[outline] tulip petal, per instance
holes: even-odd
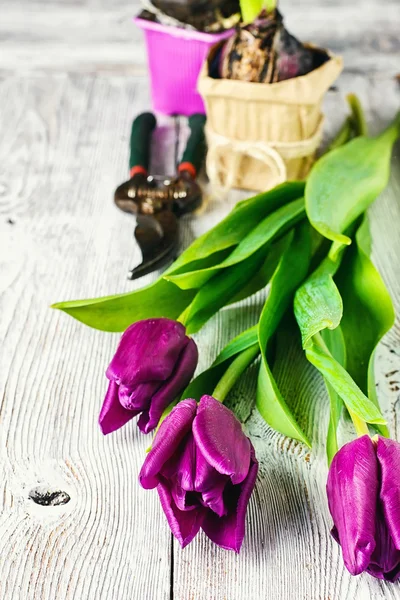
[[[387,526],[395,547],[400,551],[400,444],[393,440],[379,437],[377,445],[377,456],[381,469],[381,481],[380,498]]]
[[[157,486],[160,478],[159,474],[163,466],[173,455],[186,435],[188,434],[191,429],[192,423],[196,413],[197,405],[196,401],[192,399],[187,399],[179,403],[163,421],[154,439],[152,448],[147,455],[139,475],[140,484],[146,489],[151,489]]]
[[[196,454],[197,450],[192,433],[190,431],[177,451],[169,460],[165,462],[160,471],[163,477],[171,481],[175,480],[185,491],[194,491],[195,468],[196,460]]]
[[[394,544],[385,520],[382,506],[378,505],[376,521],[376,532],[375,536],[376,542],[376,547],[372,555],[367,572],[377,578],[389,581],[394,581],[399,577],[400,571],[400,551],[395,548]]]
[[[170,491],[166,483],[161,480],[157,487],[162,507],[172,532],[183,548],[189,544],[198,532],[203,522],[206,510],[200,507],[187,511],[180,511],[175,504]]]
[[[128,410],[135,410],[140,411],[147,410],[153,396],[162,383],[158,381],[159,382],[151,382],[138,384],[133,388],[121,384],[119,387],[119,400],[122,406]]]
[[[197,510],[201,505],[198,498],[196,493],[192,492],[188,492],[175,483],[171,488],[171,494],[174,501],[178,510],[183,511]]]
[[[138,425],[141,431],[148,433],[156,427],[166,407],[176,398],[180,395],[190,382],[196,368],[198,359],[198,350],[196,344],[193,339],[189,339],[182,352],[175,369],[170,377],[153,396],[148,410],[145,410],[141,415],[138,421]]]
[[[222,475],[209,465],[197,447],[191,432],[185,438],[178,451],[171,459],[164,464],[161,470],[161,475],[170,482],[172,496],[179,510],[190,510],[201,505],[214,511],[220,516],[226,514],[227,510],[224,504],[223,493],[226,483],[230,481],[228,475]]]
[[[233,484],[241,483],[247,476],[250,464],[250,442],[243,432],[241,424],[231,411],[211,396],[203,396],[200,401],[197,413],[193,423],[193,433],[197,446],[208,462],[212,466],[221,474],[229,475]]]
[[[131,386],[150,381],[163,381],[171,375],[180,354],[188,339],[185,335],[185,327],[180,323],[169,319],[160,318],[140,321],[130,326],[123,334],[116,352],[106,372],[108,379],[116,381],[118,384],[122,383],[127,386]]]
[[[202,504],[210,509],[220,517],[224,516],[228,510],[224,502],[224,491],[227,484],[230,480],[228,475],[222,475],[207,462],[202,453],[198,451],[196,459],[196,468],[194,488],[201,496],[201,500]]]
[[[178,509],[182,511],[189,510],[199,506],[199,503],[194,492],[195,467],[196,463],[196,447],[191,431],[187,435],[178,450],[163,466],[161,470],[162,478],[169,481],[172,496]]]
[[[241,484],[237,485],[228,484],[226,488],[225,501],[228,506],[228,514],[221,518],[213,512],[207,511],[205,519],[202,528],[208,537],[216,544],[225,549],[230,549],[239,552],[245,535],[245,521],[247,508],[250,497],[254,488],[258,471],[258,461],[256,460],[253,447],[251,449],[251,462],[249,471],[247,477]]]
[[[365,435],[347,444],[340,449],[333,459],[328,476],[327,491],[329,507],[336,529],[336,535],[342,548],[344,562],[346,567],[352,575],[356,575],[366,570],[368,566],[375,547],[375,520],[378,495],[378,469],[374,446],[369,436]]]
[[[103,434],[105,435],[118,429],[124,425],[135,416],[137,415],[139,411],[128,410],[122,406],[119,401],[118,390],[118,385],[114,382],[110,380],[109,384],[99,417],[99,424]]]

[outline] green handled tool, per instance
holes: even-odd
[[[204,132],[205,116],[200,114],[193,115],[188,119],[190,134],[187,144],[177,170],[177,176],[173,179],[161,176],[153,176],[148,174],[152,133],[156,125],[156,119],[152,113],[142,113],[133,121],[130,142],[130,179],[116,189],[114,198],[117,206],[122,210],[136,216],[135,238],[142,252],[142,261],[130,272],[129,279],[135,279],[162,267],[173,260],[177,255],[179,239],[179,217],[193,211],[201,205],[202,197],[201,189],[195,179],[205,157],[205,141]]]

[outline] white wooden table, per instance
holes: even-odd
[[[289,348],[291,370],[278,361],[277,372],[283,391],[299,413],[306,404],[310,410],[303,422],[314,442],[313,452],[269,429],[255,412],[247,414],[244,401],[254,400],[254,371],[235,391],[233,401],[245,417],[261,463],[257,486],[249,507],[246,539],[240,556],[215,548],[202,533],[183,552],[170,533],[155,492],[142,491],[136,481],[148,441],[132,423],[104,439],[96,421],[107,383],[103,374],[119,336],[92,330],[47,307],[56,300],[109,294],[134,289],[125,274],[135,259],[132,221],[112,205],[113,188],[126,178],[130,119],[149,105],[148,80],[141,34],[130,21],[139,4],[125,0],[2,0],[0,6],[0,586],[0,600],[287,600],[400,599],[400,585],[386,585],[365,575],[352,579],[343,566],[339,548],[329,535],[330,520],[325,497],[326,466],[322,447],[328,419],[327,399],[322,382],[304,362],[296,349]],[[345,113],[344,94],[355,90],[367,108],[372,131],[392,117],[400,103],[400,89],[393,76],[400,70],[400,13],[398,0],[302,0],[281,0],[289,29],[299,36],[343,54],[347,68],[326,100],[327,136],[332,134]],[[390,186],[371,210],[375,258],[400,313],[400,146],[396,147]],[[378,365],[379,395],[393,434],[399,439],[400,355],[399,321],[380,346]],[[228,339],[256,320],[262,298],[260,294],[245,303],[248,311],[226,310],[211,321],[196,338],[201,352],[200,369],[205,368]],[[239,196],[232,194],[224,204],[212,200],[203,215],[186,222],[182,245],[223,217]],[[172,169],[173,128],[167,119],[159,135],[158,168]],[[62,506],[38,506],[29,495],[38,487],[38,493],[63,491],[71,500]]]

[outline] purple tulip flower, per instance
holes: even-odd
[[[335,524],[331,534],[341,546],[345,565],[353,576],[366,571],[375,577],[389,581],[394,581],[400,577],[400,446],[398,442],[380,437],[375,441],[365,435],[343,446],[334,457],[328,474],[327,489],[329,508]]]
[[[116,352],[105,374],[110,381],[100,414],[99,421],[103,434],[107,434],[121,427],[136,415],[140,414],[138,425],[141,431],[148,433],[156,427],[165,408],[181,394],[190,381],[197,365],[198,353],[196,343],[185,334],[185,328],[181,323],[164,318],[157,318],[140,321],[132,325],[124,332]]]
[[[198,404],[192,399],[182,400],[162,423],[157,433],[151,450],[145,460],[139,476],[141,485],[146,489],[157,488],[162,506],[173,534],[183,547],[190,543],[201,528],[212,541],[223,548],[239,551],[244,537],[246,509],[255,484],[258,468],[258,464],[252,444],[244,434],[240,423],[231,411],[211,396],[203,396]]]

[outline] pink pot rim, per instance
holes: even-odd
[[[133,17],[134,22],[140,29],[155,31],[183,39],[195,40],[214,44],[231,36],[235,30],[231,29],[217,33],[208,33],[195,30],[186,29],[178,27],[163,25],[162,24],[137,17]]]

